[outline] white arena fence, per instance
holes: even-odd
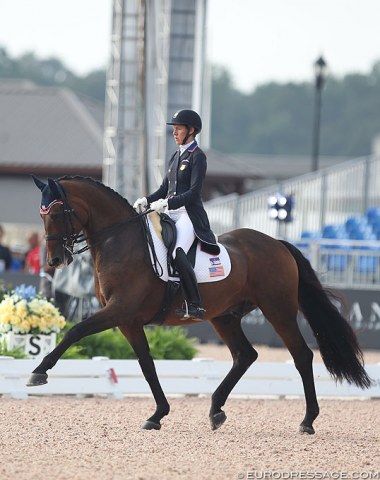
[[[151,394],[150,389],[142,374],[139,364],[136,360],[112,360],[102,357],[89,360],[60,360],[49,373],[48,384],[37,387],[26,387],[26,383],[32,371],[37,364],[36,360],[18,360],[8,357],[0,357],[0,394],[25,400],[30,395],[44,396],[48,395],[104,395],[116,398],[122,398],[127,395]],[[231,362],[206,359],[194,360],[155,360],[158,376],[164,391],[169,395],[211,395],[221,382],[231,368]],[[293,362],[274,363],[258,362],[251,366],[233,390],[232,395],[268,397],[303,396],[302,382]],[[362,390],[346,383],[336,384],[322,364],[315,363],[314,372],[318,397],[367,398],[380,398],[380,363],[367,365],[366,370],[374,381],[374,386],[367,390]]]

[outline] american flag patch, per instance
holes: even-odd
[[[212,266],[213,265],[220,265],[221,263],[220,258],[218,257],[214,257],[209,259]]]
[[[222,266],[215,266],[209,268],[209,276],[212,277],[224,276],[224,267]]]

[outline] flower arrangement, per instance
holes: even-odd
[[[36,289],[32,286],[21,285],[12,292],[3,296],[3,300],[0,303],[0,334],[12,331],[16,334],[43,334],[58,333],[65,325],[65,320],[56,306],[44,297],[36,293]]]

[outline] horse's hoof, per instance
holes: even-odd
[[[210,416],[211,429],[214,430],[218,429],[226,420],[227,417],[226,416],[224,412],[225,411],[222,411]]]
[[[160,430],[161,428],[161,424],[148,420],[143,424],[142,429],[151,430]]]
[[[301,424],[299,428],[300,433],[304,433],[311,434],[309,435],[315,434],[315,431],[313,427],[312,426],[308,426],[304,425]]]
[[[26,384],[26,386],[32,387],[30,386],[38,386],[43,385],[48,383],[47,379],[48,377],[48,375],[43,373],[32,373],[32,374]]]

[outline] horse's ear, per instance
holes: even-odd
[[[56,199],[60,199],[61,197],[61,195],[56,185],[56,183],[54,179],[50,178],[48,178],[48,183],[50,190]]]
[[[34,175],[32,173],[31,176],[36,186],[42,191],[47,184],[46,184]]]

